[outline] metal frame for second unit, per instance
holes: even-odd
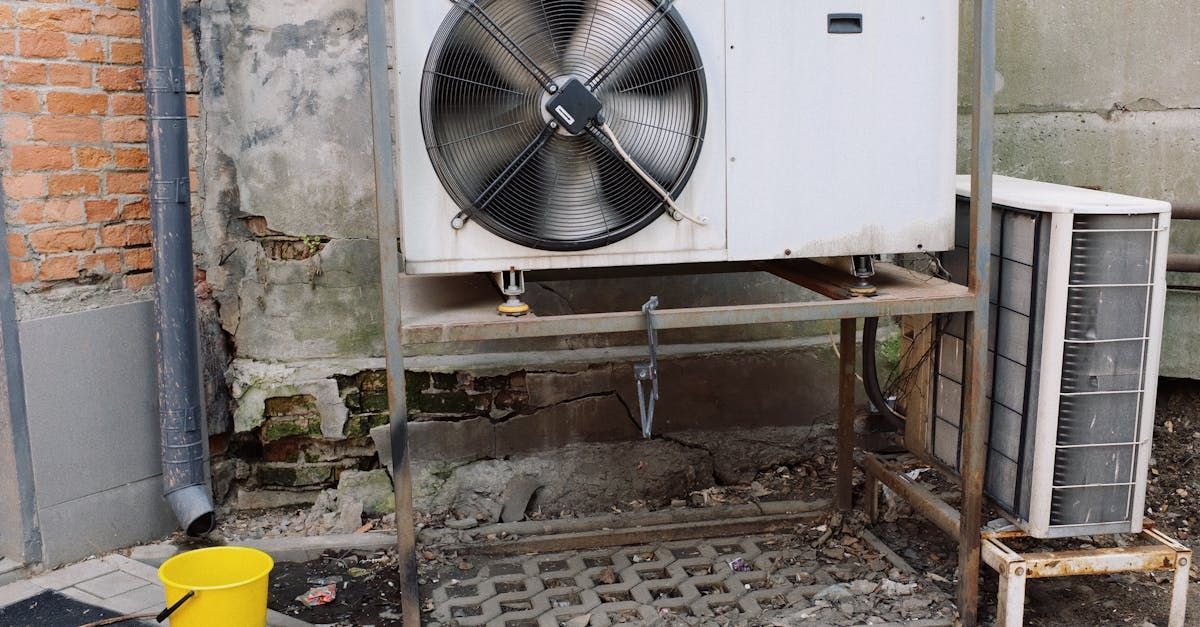
[[[847,298],[855,279],[810,263],[767,264],[759,267],[831,298],[825,301],[662,310],[654,314],[659,328],[705,327],[825,319],[841,319],[839,384],[838,453],[836,503],[841,510],[851,508],[854,443],[856,318],[968,311],[968,375],[964,392],[967,399],[963,418],[962,507],[956,525],[945,519],[941,528],[958,537],[960,572],[958,602],[963,626],[978,624],[981,509],[987,414],[984,381],[987,356],[995,37],[995,0],[975,0],[975,86],[971,144],[972,150],[971,260],[968,287],[950,286],[941,280],[911,281],[882,265],[877,298]],[[398,247],[400,232],[394,147],[396,130],[390,104],[392,83],[385,0],[367,0],[368,41],[375,166],[376,196],[394,487],[397,510],[397,539],[404,624],[421,624],[404,376],[403,345],[412,343],[464,341],[645,330],[645,316],[639,311],[512,320],[455,315],[405,322],[401,310],[401,279],[403,268]]]

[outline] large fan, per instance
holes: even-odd
[[[706,118],[704,70],[695,44],[670,0],[452,0],[455,6],[433,40],[422,82],[421,107],[424,136],[436,172],[462,211],[453,221],[456,228],[471,219],[502,238],[536,249],[570,251],[600,247],[628,237],[668,211],[677,219],[687,216],[671,201],[681,192],[697,160],[703,140]]]

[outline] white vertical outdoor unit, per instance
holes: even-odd
[[[413,275],[797,258],[947,250],[953,243],[958,37],[958,2],[931,0],[405,0],[394,5],[397,83],[398,170],[405,270]]]
[[[999,176],[994,180],[990,388],[991,411],[985,491],[1033,537],[1053,537],[1141,531],[1154,416],[1165,299],[1165,280],[1170,204],[1159,201]],[[964,317],[958,314],[941,318],[937,347],[932,447],[935,457],[954,468],[960,466]],[[945,264],[954,277],[966,277],[966,219],[960,216],[957,250],[945,255]],[[969,178],[958,178],[959,214],[964,217],[969,203]]]

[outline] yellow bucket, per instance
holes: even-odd
[[[171,627],[266,627],[268,576],[273,567],[273,560],[269,555],[256,549],[241,547],[212,547],[185,552],[170,558],[159,567],[158,574],[164,585],[167,609],[163,613],[169,615]]]

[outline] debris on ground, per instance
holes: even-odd
[[[335,600],[337,593],[337,583],[323,585],[310,588],[305,594],[296,597],[296,600],[301,602],[307,607],[312,607],[327,604]]]

